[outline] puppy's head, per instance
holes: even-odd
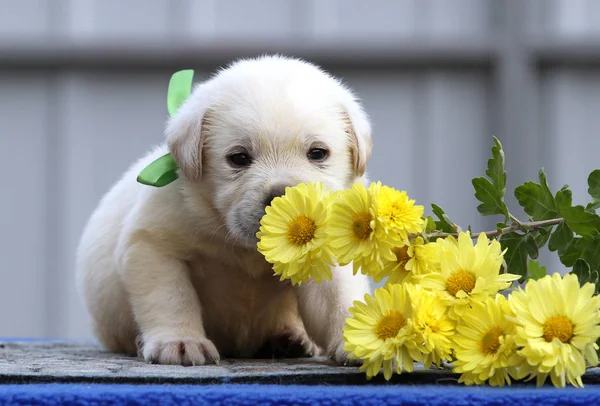
[[[347,188],[354,182],[362,180],[371,151],[371,130],[368,118],[354,95],[339,81],[313,65],[299,60],[280,57],[264,57],[256,59],[238,61],[202,84],[196,85],[190,97],[169,122],[166,131],[169,148],[179,166],[184,187],[196,191],[190,195],[209,200],[209,204],[217,211],[227,230],[241,244],[254,246],[260,221],[272,199],[283,194],[286,187],[309,181],[320,182],[334,189]]]

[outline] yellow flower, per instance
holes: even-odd
[[[373,256],[366,256],[364,257],[358,257],[353,260],[353,273],[356,274],[360,271],[362,274],[367,275],[377,281],[381,280],[380,274],[383,267],[383,262],[381,257]],[[389,250],[389,255],[392,256],[393,255],[391,250]]]
[[[549,374],[553,384],[558,387],[564,387],[567,382],[578,387],[583,387],[581,378],[586,368],[586,359],[593,367],[598,364],[596,340],[600,337],[599,314],[600,296],[594,296],[594,286],[590,282],[580,287],[577,276],[569,274],[562,277],[557,272],[537,280],[531,280],[526,283],[525,290],[520,288],[510,294],[509,302],[517,324],[517,344],[523,348],[519,352],[528,362],[520,371],[520,379],[528,375],[530,380],[537,376],[537,385],[541,387]]]
[[[409,296],[404,285],[398,284],[376,289],[373,296],[365,294],[365,302],[354,301],[354,306],[350,308],[351,317],[346,319],[346,325],[344,329],[345,351],[349,351],[349,359],[363,359],[362,371],[366,371],[367,380],[377,375],[383,366],[385,380],[390,380],[395,363],[396,373],[400,374],[403,367],[407,371],[412,372],[414,361],[422,360],[422,355],[418,348],[415,340],[416,336],[413,327],[413,311]]]
[[[393,259],[391,248],[395,241],[390,241],[390,237],[376,218],[371,193],[362,183],[355,183],[352,188],[339,192],[333,202],[331,219],[328,232],[331,237],[331,246],[335,257],[340,265],[345,265],[353,261],[354,274],[360,269],[363,274],[374,276],[381,271],[383,264],[383,259]]]
[[[424,361],[425,368],[429,369],[432,363],[441,366],[443,360],[449,361],[452,350],[452,345],[451,338],[454,333],[455,323],[447,316],[447,308],[443,302],[439,301],[436,295],[427,291],[418,285],[407,284],[406,287],[410,295],[414,313],[414,328],[417,335],[416,340],[422,353],[424,354]]]
[[[388,233],[392,234],[396,233],[404,245],[409,245],[408,233],[421,233],[425,224],[423,219],[424,207],[419,205],[414,205],[415,201],[410,199],[405,191],[399,191],[390,187],[381,184],[381,182],[371,183],[369,189],[373,196],[377,218],[382,224],[384,228]]]
[[[312,276],[317,282],[323,278],[331,279],[331,272],[329,268],[333,263],[327,230],[327,226],[330,216],[330,193],[319,183],[309,183],[287,188],[284,196],[273,199],[270,206],[266,207],[266,213],[261,220],[261,225],[257,237],[259,238],[258,249],[265,257],[267,261],[274,264],[274,270],[277,275],[281,275],[281,279],[291,279],[294,284],[305,282]]]
[[[324,279],[328,280],[332,280],[332,274],[331,267],[335,266],[330,254],[325,253],[323,250],[313,250],[305,258],[287,264],[279,262],[273,263],[273,268],[274,274],[280,276],[280,281],[289,279],[293,285],[300,285],[311,279],[318,283],[322,283]]]
[[[499,273],[503,258],[500,243],[496,240],[489,241],[484,233],[480,234],[475,247],[468,231],[460,232],[457,241],[453,236],[437,240],[437,245],[440,264],[440,269],[425,275],[420,281],[420,285],[435,292],[450,306],[450,317],[457,321],[465,311],[472,303],[485,300],[488,296],[494,296],[498,291],[508,288],[514,280],[520,279],[519,275]]]
[[[378,273],[374,279],[376,283],[385,277],[388,278],[386,282],[391,284],[398,283],[418,283],[421,277],[439,267],[438,250],[435,242],[425,244],[423,238],[419,236],[410,244],[398,246],[392,249],[395,259],[391,260],[384,260],[383,269]]]
[[[501,294],[497,294],[495,298],[489,297],[484,301],[473,303],[471,308],[467,310],[456,326],[456,334],[453,339],[455,344],[454,349],[455,359],[453,372],[462,374],[458,381],[470,385],[474,384],[481,385],[487,381],[493,386],[498,386],[502,387],[506,384],[511,385],[510,377],[517,378],[517,367],[522,363],[522,359],[517,353],[517,346],[515,342],[516,332],[516,325],[506,316],[514,316],[505,297]]]

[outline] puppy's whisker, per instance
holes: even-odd
[[[219,218],[219,222],[220,224],[211,231],[210,236],[213,237],[215,236],[218,231],[222,228],[226,226],[226,220],[224,216],[220,216]]]
[[[239,235],[236,235],[234,240],[232,244],[232,245],[236,245],[239,240],[240,236],[239,238]]]
[[[210,234],[211,237],[215,237],[216,233],[222,228],[225,227],[225,224],[222,224],[218,226],[219,227],[214,228]]]
[[[226,245],[229,245],[229,243],[234,236],[234,234],[230,231],[229,230],[225,236],[225,241]]]

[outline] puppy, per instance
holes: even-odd
[[[301,60],[277,56],[266,56],[254,59],[239,60],[193,88],[192,94],[166,124],[166,142],[135,163],[102,199],[86,225],[77,252],[77,281],[81,296],[91,316],[95,336],[110,351],[141,355],[148,363],[198,365],[218,361],[220,357],[253,357],[266,345],[289,340],[302,345],[301,355],[311,355],[321,349],[338,362],[346,363],[347,354],[343,349],[343,325],[354,300],[361,300],[370,287],[363,275],[353,276],[351,266],[333,269],[333,280],[318,284],[310,282],[298,287],[278,280],[256,247],[259,223],[272,199],[283,194],[286,187],[309,181],[321,182],[335,190],[350,187],[353,182],[365,182],[364,173],[371,151],[371,133],[369,120],[355,96],[339,81],[312,64]],[[136,183],[137,173],[168,150],[180,167],[179,179],[161,189]]]

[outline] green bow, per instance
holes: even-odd
[[[167,153],[154,161],[144,168],[138,175],[137,180],[141,184],[158,187],[164,186],[172,182],[178,178],[178,166],[170,153]],[[167,103],[168,114],[172,117],[177,110],[190,95],[192,87],[194,72],[193,70],[181,70],[172,75],[168,86]]]

